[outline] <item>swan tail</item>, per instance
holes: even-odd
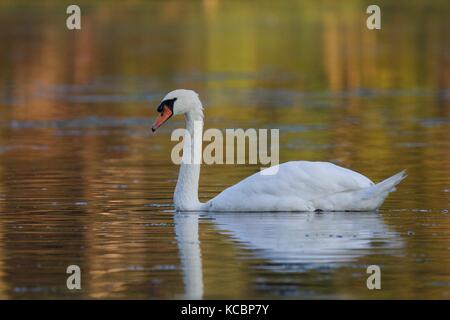
[[[385,197],[391,192],[396,191],[396,187],[401,181],[407,177],[405,170],[404,170],[364,190],[362,197],[364,199],[369,199],[373,198],[380,197],[384,200]]]

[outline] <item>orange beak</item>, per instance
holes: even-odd
[[[165,106],[164,106],[163,110],[159,116],[157,118],[154,123],[152,127],[152,132],[156,131],[160,126],[170,118],[173,114],[169,107]]]

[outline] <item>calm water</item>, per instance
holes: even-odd
[[[16,2],[0,2],[0,298],[303,298],[450,298],[450,71],[449,6],[447,1],[382,1],[382,31],[368,31],[365,27],[367,1],[348,1],[343,4],[313,1],[259,2],[255,2],[195,1],[135,2],[110,5],[79,2],[82,8],[82,32],[69,32],[65,27],[65,6],[45,0],[32,8]],[[196,89],[206,105],[206,128],[280,128],[280,161],[299,159],[330,161],[361,172],[376,182],[405,168],[409,175],[378,213],[305,213],[173,214],[172,194],[179,169],[170,161],[170,131],[183,125],[182,118],[175,118],[152,137],[149,132],[158,102],[166,92],[179,87]],[[205,200],[259,169],[254,165],[202,166],[200,197]],[[82,290],[73,293],[66,288],[66,266],[77,263],[82,269]],[[382,269],[382,290],[370,291],[366,289],[366,266],[376,264]]]

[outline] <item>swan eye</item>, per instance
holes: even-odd
[[[157,111],[158,112],[160,113],[163,112],[164,108],[164,106],[168,106],[173,113],[173,106],[177,98],[172,98],[174,99],[169,99],[162,101],[160,105],[158,106]]]

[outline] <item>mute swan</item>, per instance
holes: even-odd
[[[257,173],[226,189],[212,199],[205,203],[201,203],[198,198],[198,189],[200,170],[200,164],[189,164],[182,161],[174,194],[174,203],[176,211],[226,211],[231,212],[248,211],[373,211],[380,207],[389,193],[395,190],[395,186],[406,177],[404,170],[376,185],[368,178],[354,171],[326,162],[292,161],[278,165],[276,174],[271,175],[264,171],[274,168],[269,168]],[[165,122],[174,115],[185,114],[187,132],[194,138],[194,126],[201,131],[203,130],[203,107],[197,93],[191,90],[178,89],[166,94],[156,111],[160,112],[152,127],[153,132]],[[201,155],[202,143],[198,139],[192,138],[192,143],[187,144],[185,138],[183,148],[183,154],[190,153],[192,159],[197,155]]]

